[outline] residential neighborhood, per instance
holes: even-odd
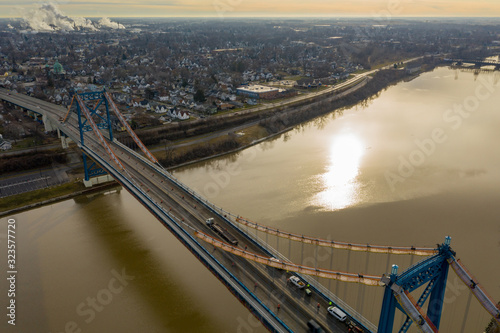
[[[317,22],[313,20],[281,21],[271,20],[257,26],[250,20],[245,22],[208,20],[194,21],[164,20],[138,26],[134,20],[122,20],[123,29],[80,30],[63,33],[36,31],[18,22],[0,22],[0,86],[65,106],[70,105],[74,93],[106,89],[110,91],[128,120],[141,126],[153,126],[164,123],[200,118],[231,110],[250,108],[267,100],[287,98],[345,80],[352,74],[407,57],[424,54],[482,52],[498,46],[494,27],[435,23],[424,24],[417,22],[400,20],[381,25],[374,20],[370,22],[335,20]],[[489,38],[476,35],[490,31]]]

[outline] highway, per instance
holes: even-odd
[[[326,299],[315,294],[309,297],[301,290],[296,289],[287,283],[288,273],[250,261],[219,250],[214,250],[213,246],[205,244],[203,248],[187,235],[194,237],[194,231],[199,230],[216,238],[220,237],[204,224],[207,217],[213,217],[217,223],[231,232],[239,241],[238,246],[262,255],[267,254],[249,238],[241,234],[221,215],[215,213],[209,205],[204,203],[183,185],[169,178],[169,174],[161,168],[117,142],[108,143],[124,167],[122,171],[118,169],[104,148],[92,132],[86,132],[82,149],[106,168],[112,175],[118,181],[164,224],[168,223],[168,228],[181,235],[186,235],[181,241],[198,250],[196,256],[216,267],[218,274],[228,281],[232,282],[231,287],[252,302],[251,306],[259,310],[263,317],[277,327],[281,327],[279,331],[287,332],[287,328],[280,323],[280,318],[293,332],[303,332],[307,330],[307,321],[313,319],[321,325],[326,332],[347,332],[347,326],[328,315],[326,309],[328,305]],[[75,142],[79,143],[79,133],[76,115],[72,114],[64,125],[57,121],[66,114],[65,108],[19,94],[9,94],[4,90],[0,90],[0,98],[38,112],[47,114],[58,127]],[[234,282],[231,275],[237,278],[246,288],[242,288],[239,284]],[[265,306],[276,313],[276,318],[266,310]],[[255,294],[263,305],[254,300]],[[280,311],[276,309],[280,303]],[[225,268],[218,267],[221,263]]]

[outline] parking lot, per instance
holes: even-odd
[[[70,180],[69,179],[65,171],[66,170],[53,169],[41,170],[18,176],[0,179],[0,198],[44,188],[64,183]]]

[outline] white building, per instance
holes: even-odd
[[[11,143],[3,139],[3,137],[0,133],[0,150],[4,151],[6,150],[10,150],[12,147]]]
[[[278,88],[271,87],[260,85],[252,85],[248,86],[242,86],[237,88],[237,93],[238,95],[242,95],[255,99],[267,99],[275,97],[278,94],[279,90]]]
[[[185,111],[175,110],[169,110],[168,115],[173,118],[178,118],[176,119],[184,120],[189,119],[189,113]]]

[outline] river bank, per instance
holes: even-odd
[[[42,206],[70,199],[79,195],[92,193],[116,187],[118,185],[115,181],[97,185],[86,189],[81,180],[61,185],[29,192],[18,194],[3,198],[0,204],[0,217],[10,215]]]
[[[202,143],[198,143],[191,146],[184,146],[178,149],[174,147],[166,147],[165,152],[158,152],[157,156],[161,164],[169,169],[173,169],[227,154],[235,153],[288,131],[298,125],[328,113],[338,111],[350,107],[374,97],[390,86],[406,80],[410,76],[415,78],[415,74],[408,75],[404,70],[383,70],[374,74],[372,78],[366,79],[352,87],[340,93],[306,105],[301,105],[282,109],[277,111],[270,117],[262,119],[247,133],[243,130],[239,132],[242,136],[234,133]],[[434,65],[423,67],[422,72],[434,70]]]
[[[353,106],[375,96],[390,86],[407,79],[408,75],[403,70],[382,70],[375,73],[372,78],[367,78],[353,86],[337,94],[329,95],[325,98],[309,103],[299,103],[295,105],[280,108],[270,117],[262,119],[257,123],[237,133],[233,133],[204,142],[178,148],[166,147],[165,151],[156,154],[158,159],[163,166],[171,170],[206,160],[241,151],[282,134],[292,129],[296,126],[319,116]],[[83,184],[68,183],[63,185],[41,190],[16,195],[5,199],[0,206],[0,216],[10,214],[43,205],[71,198],[78,195],[102,189],[101,187],[94,189],[84,189]],[[422,71],[429,71],[435,68],[434,63],[430,66],[424,67]]]

